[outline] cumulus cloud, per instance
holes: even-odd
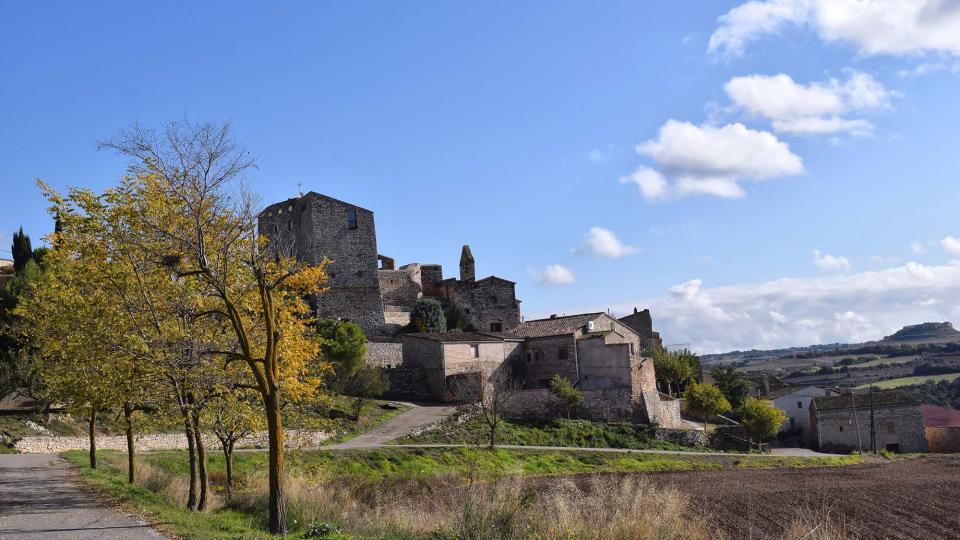
[[[941,239],[940,244],[949,254],[954,255],[960,255],[960,239],[950,236],[948,236]]]
[[[644,197],[651,200],[699,195],[708,195],[726,198],[744,197],[745,192],[740,183],[745,180],[760,180],[802,173],[804,169],[801,158],[791,152],[788,145],[769,132],[750,129],[740,123],[728,124],[721,127],[694,124],[670,119],[660,128],[658,136],[638,144],[635,151],[656,161],[663,172],[643,167],[620,181],[636,183]]]
[[[606,258],[618,258],[640,252],[638,248],[625,244],[617,237],[613,231],[600,227],[592,227],[585,236],[583,248],[575,251],[578,253],[587,253],[596,256]]]
[[[795,26],[813,30],[824,41],[830,43],[838,42],[852,44],[861,55],[886,55],[901,56],[930,54],[960,57],[960,3],[948,0],[753,0],[735,7],[719,18],[717,27],[708,41],[708,51],[714,54],[730,56],[741,56],[748,44],[764,36],[777,34],[788,27]]]
[[[533,270],[530,273],[539,284],[550,285],[564,285],[574,283],[575,279],[574,273],[568,268],[559,264],[553,264],[546,267],[542,272]]]
[[[613,306],[614,312],[631,313],[634,306],[650,306],[656,330],[660,331],[666,343],[689,343],[699,352],[719,352],[737,349],[768,348],[838,342],[858,342],[879,339],[904,325],[927,321],[957,320],[960,310],[960,266],[925,266],[911,261],[901,266],[875,271],[806,278],[785,278],[764,282],[709,288],[698,278],[673,286],[664,297],[639,300]]]
[[[770,76],[756,74],[732,78],[723,88],[734,105],[747,112],[770,120],[776,131],[804,135],[845,132],[856,135],[869,135],[873,130],[873,124],[863,119],[848,119],[841,116],[848,113],[890,108],[890,97],[895,95],[869,74],[852,71],[846,81],[831,79],[825,82],[797,83],[789,75],[781,74]]]
[[[828,271],[832,272],[841,271],[849,271],[851,266],[847,258],[842,256],[836,256],[828,254],[823,254],[818,250],[813,250],[814,265],[822,271]]]

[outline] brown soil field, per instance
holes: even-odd
[[[932,455],[911,459],[879,460],[863,465],[825,468],[761,469],[726,469],[713,471],[645,474],[647,478],[659,485],[674,487],[690,495],[693,509],[732,538],[780,538],[790,523],[802,515],[807,515],[806,522],[816,523],[826,512],[853,539],[960,539],[960,455],[940,456]]]

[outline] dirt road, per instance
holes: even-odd
[[[128,540],[160,539],[165,537],[140,520],[115,511],[98,498],[81,490],[71,479],[72,472],[64,461],[55,456],[31,454],[1,454],[0,459],[0,540],[44,540],[63,539],[80,540],[105,539]]]

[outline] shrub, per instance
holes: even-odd
[[[433,298],[420,298],[417,301],[411,314],[411,322],[409,328],[413,331],[444,332],[447,330],[447,324],[442,306],[439,301]],[[426,330],[419,330],[424,327]]]

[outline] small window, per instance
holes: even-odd
[[[635,347],[633,342],[630,342],[629,347],[631,356],[635,355]]]
[[[533,358],[533,357],[532,353],[528,352],[526,354],[526,360],[528,363],[532,362]]]
[[[465,314],[470,314],[470,310],[469,308],[465,308],[464,310]]]
[[[355,209],[348,210],[346,215],[347,219],[348,228],[355,231],[358,227],[357,220],[357,214]]]
[[[490,323],[490,331],[495,332],[501,332],[502,330],[502,323],[498,322],[493,322],[495,323]]]
[[[272,227],[274,233],[276,233],[279,231],[279,227],[275,222]]]
[[[290,219],[292,220],[288,220],[288,230],[292,231],[294,228],[294,220]]]
[[[802,401],[797,401],[797,407],[798,409],[802,409]]]
[[[496,295],[490,295],[489,299],[490,303],[495,304],[498,302],[498,299]]]
[[[558,353],[558,358],[562,360],[563,360],[567,359],[568,355],[568,350],[566,346],[564,346],[559,348]]]
[[[475,344],[470,346],[471,352],[471,356],[475,358],[479,358],[479,346]]]
[[[895,425],[893,421],[887,421],[885,424],[887,434],[888,433],[895,433]]]
[[[843,426],[841,426],[843,425],[839,426],[839,431],[842,432],[843,432]]]

